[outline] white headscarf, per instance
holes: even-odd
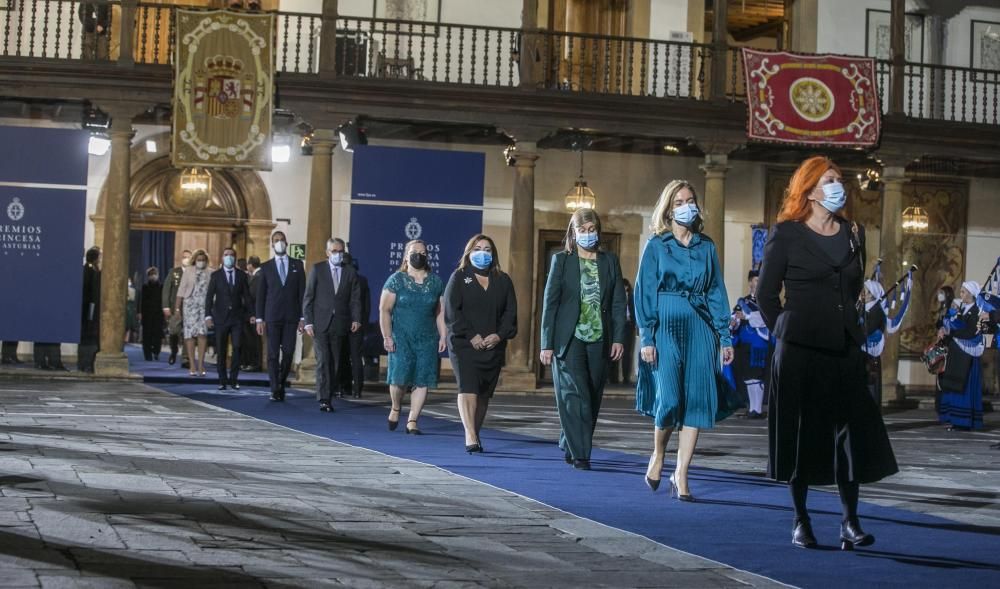
[[[980,293],[982,289],[979,283],[971,280],[963,282],[962,287],[964,287],[973,297],[977,297]]]

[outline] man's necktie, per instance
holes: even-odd
[[[284,263],[283,257],[279,257],[278,262],[280,279],[283,286],[285,284],[287,275]]]
[[[229,270],[227,272],[228,279],[228,283],[230,287],[234,287],[233,271]]]
[[[335,295],[339,291],[340,275],[340,268],[335,266],[334,277],[334,285]]]

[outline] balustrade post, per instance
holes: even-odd
[[[892,0],[891,7],[890,45],[891,49],[891,74],[890,113],[895,115],[905,114],[904,101],[905,75],[905,0]]]
[[[728,0],[713,0],[713,39],[709,95],[712,100],[726,100],[726,81],[728,70],[728,29],[727,25],[728,15]]]
[[[540,80],[540,63],[535,59],[542,38],[538,26],[537,18],[538,6],[538,0],[522,0],[522,19],[520,39],[518,50],[519,88],[535,88]]]
[[[324,78],[335,78],[338,73],[336,69],[336,56],[338,5],[338,0],[323,0],[319,61],[319,75]]]
[[[119,43],[119,54],[117,62],[117,66],[130,68],[135,65],[134,46],[133,42],[138,4],[138,0],[121,0],[121,13],[120,24],[118,29]]]

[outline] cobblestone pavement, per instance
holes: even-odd
[[[132,383],[0,381],[0,585],[7,587],[141,587],[197,589],[223,587],[779,587],[771,581],[561,512],[533,501],[432,467],[321,439]],[[496,400],[490,425],[550,436],[553,412],[544,400],[526,402],[524,396]],[[626,419],[621,406],[608,408],[600,443],[641,452],[638,435],[644,423]],[[430,410],[444,414],[452,410],[453,396],[433,395]],[[749,470],[752,458],[729,457],[738,468]],[[371,395],[370,403],[386,402],[386,395]]]

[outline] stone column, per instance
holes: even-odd
[[[313,264],[325,259],[326,241],[332,237],[332,155],[336,140],[336,131],[323,129],[314,131],[311,141],[313,151],[311,167],[311,181],[307,222],[306,261],[307,270]]]
[[[536,141],[519,141],[511,154],[513,159],[515,176],[510,233],[510,255],[508,265],[509,274],[513,282],[518,305],[518,336],[509,342],[507,351],[508,355],[507,367],[503,376],[505,388],[518,388],[522,390],[534,390],[536,383],[533,354],[535,335],[533,326],[534,310],[534,272],[536,232],[534,223],[535,205],[535,166],[539,155]]]
[[[336,51],[338,4],[338,0],[322,0],[322,21],[319,60],[319,72],[322,77],[331,79],[337,77],[336,64]]]
[[[307,224],[306,255],[305,264],[307,273],[311,271],[313,265],[326,258],[326,241],[332,237],[332,156],[337,134],[334,130],[315,130],[311,140],[313,152],[311,164],[311,180]],[[312,339],[305,333],[302,339],[302,358],[299,368],[296,385],[315,385],[315,371],[316,363]]]
[[[908,181],[905,176],[905,167],[901,165],[885,166],[882,176],[884,182],[882,212],[880,247],[884,274],[887,280],[893,280],[901,273],[902,265],[901,251],[902,237],[901,217],[903,208],[903,185]],[[898,335],[887,337],[881,360],[882,364],[883,406],[903,406],[906,402],[904,387],[900,385],[898,377],[900,339]]]
[[[705,172],[705,188],[701,207],[703,211],[704,231],[715,243],[720,262],[724,266],[725,258],[725,236],[724,232],[725,210],[725,184],[726,174],[729,169],[727,154],[706,154],[705,163],[699,168]]]
[[[95,375],[120,377],[129,375],[129,363],[124,351],[125,318],[129,260],[130,162],[130,151],[133,134],[131,117],[112,112],[112,120],[109,132],[111,143],[110,167],[107,180],[108,188],[106,196],[104,232],[102,246],[101,300],[100,309],[100,350],[95,360]]]

